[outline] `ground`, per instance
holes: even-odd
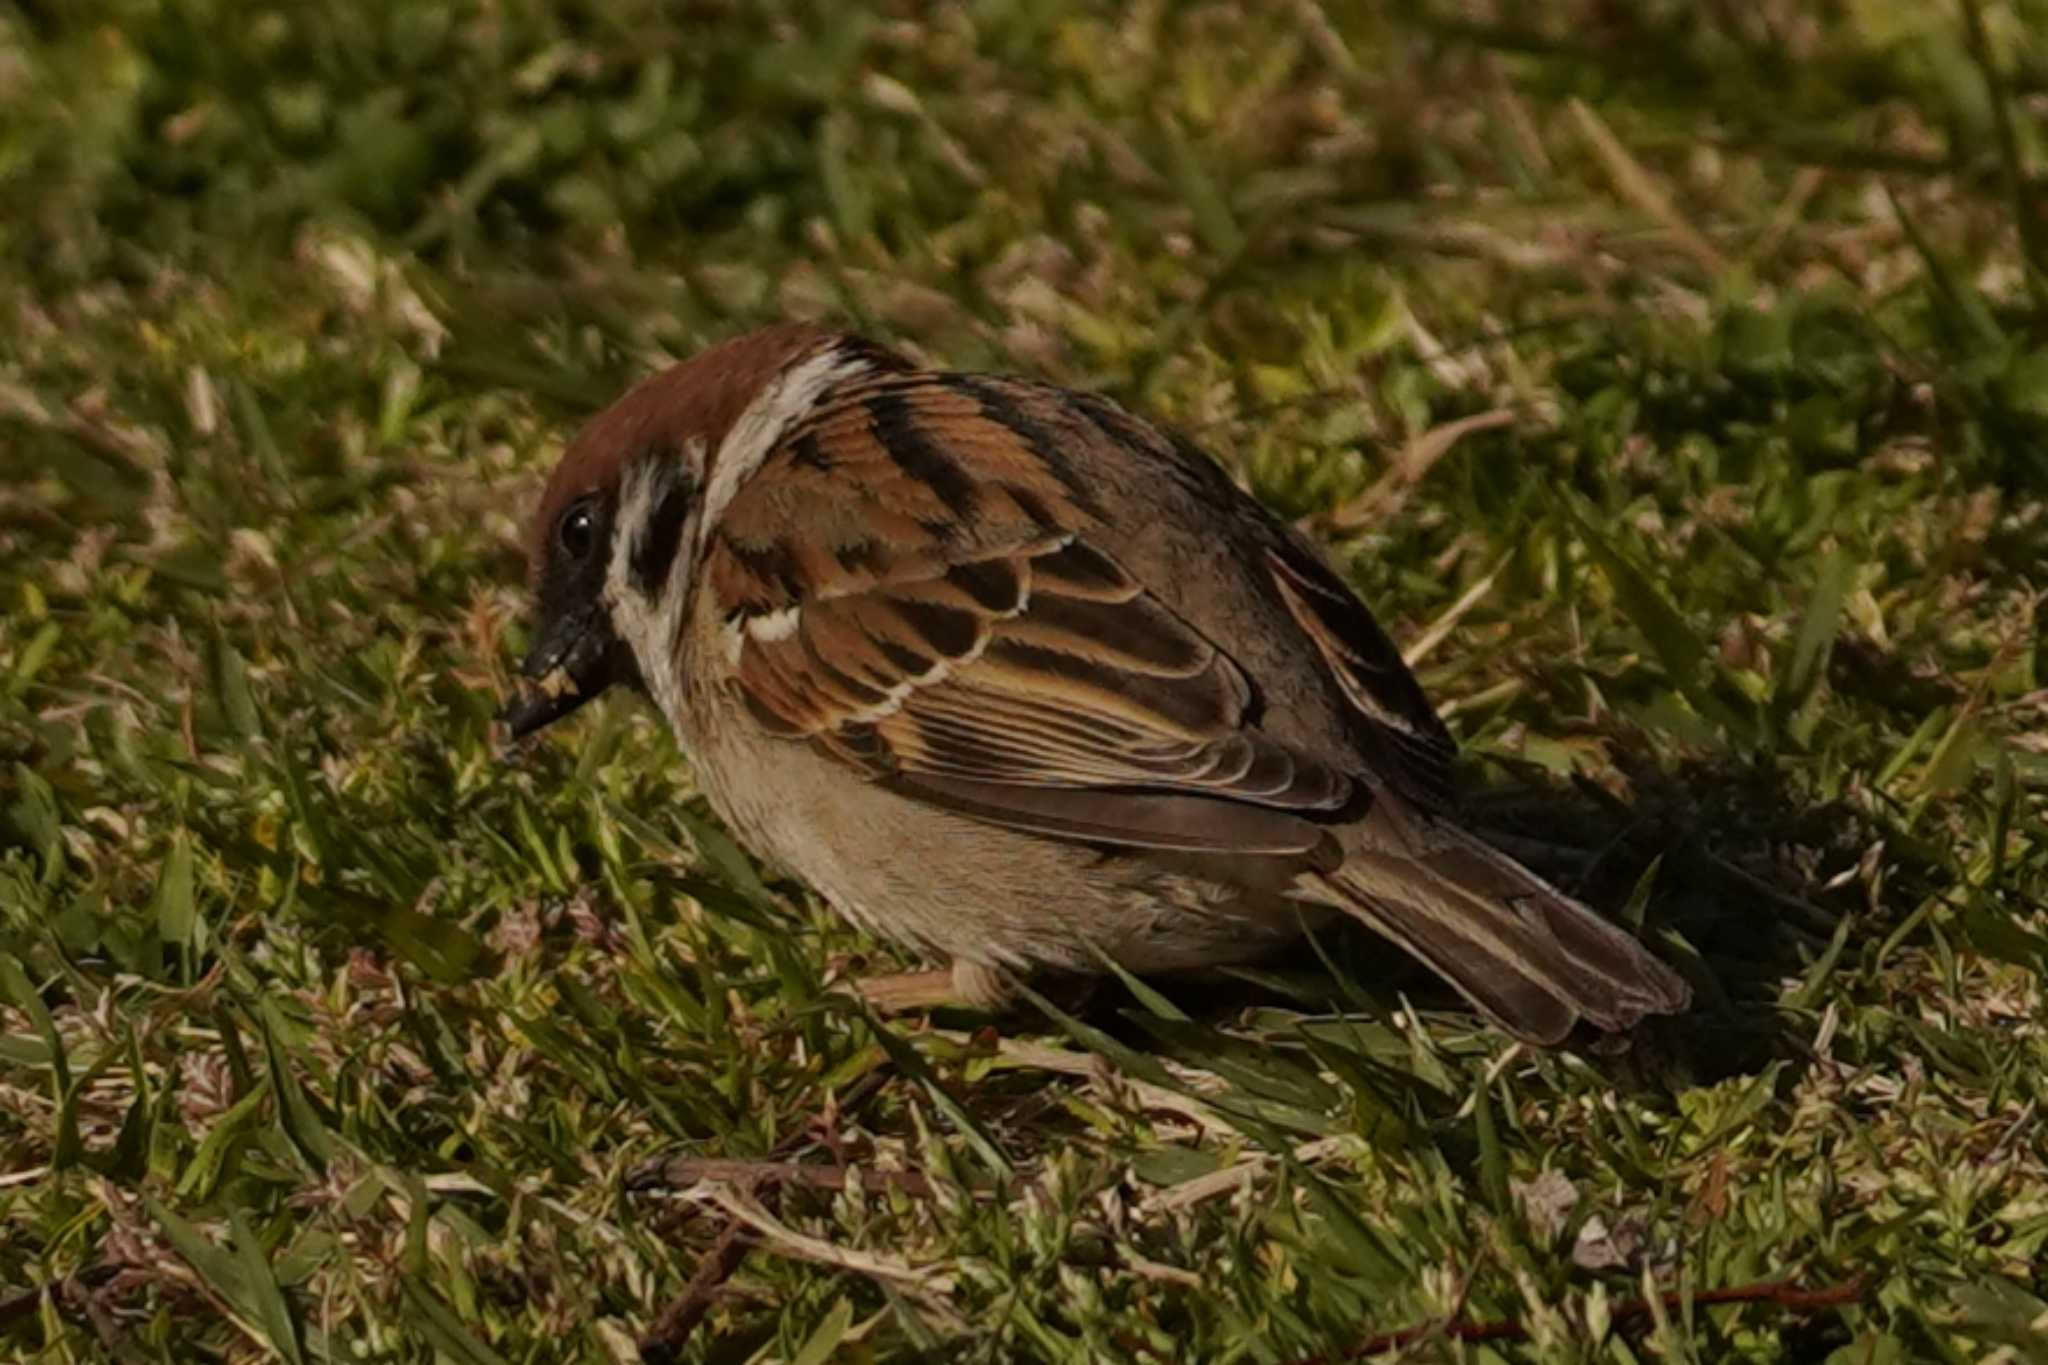
[[[2040,628],[2048,536],[2048,12],[2041,0],[1232,2],[720,0],[16,0],[0,9],[0,1355],[32,1361],[527,1361],[740,1360],[1300,1361],[1386,1351],[1470,1361],[2048,1360],[2048,1154],[2044,1154],[2048,717]],[[944,364],[1020,371],[1106,392],[1186,431],[1320,542],[1408,651],[1461,741],[1469,807],[1503,843],[1633,926],[1695,985],[1696,1012],[1618,1045],[1518,1048],[1362,932],[1225,982],[1116,982],[1009,1016],[872,1021],[835,988],[852,975],[913,965],[755,868],[712,823],[666,733],[623,697],[510,754],[492,724],[524,637],[520,518],[574,423],[636,377],[717,337],[772,318],[834,318]]]

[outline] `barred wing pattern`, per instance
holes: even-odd
[[[749,714],[771,734],[812,743],[881,783],[975,818],[1055,836],[1126,846],[1285,857],[1328,871],[1342,856],[1323,820],[1357,795],[1354,757],[1308,755],[1259,729],[1257,689],[1240,665],[1164,604],[1101,547],[1101,515],[1079,474],[1109,442],[1165,439],[1111,405],[1016,380],[894,371],[847,382],[789,432],[729,504],[707,547],[702,579],[727,623],[733,682]],[[1275,558],[1275,596],[1308,632],[1369,728],[1387,732],[1389,753],[1447,737],[1384,637],[1338,638],[1347,623],[1336,603],[1365,614],[1314,559]],[[1408,692],[1385,688],[1388,670]]]

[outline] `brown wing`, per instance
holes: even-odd
[[[1397,649],[1356,596],[1308,541],[1243,494],[1208,455],[1182,438],[1169,437],[1099,395],[1065,395],[1117,442],[1148,454],[1160,476],[1188,484],[1200,498],[1213,502],[1243,501],[1263,536],[1267,588],[1320,656],[1326,677],[1347,706],[1357,749],[1353,765],[1364,769],[1376,789],[1388,789],[1423,810],[1442,811],[1454,800],[1451,766],[1457,746]]]
[[[1453,800],[1451,765],[1457,746],[1395,646],[1359,602],[1307,546],[1294,542],[1268,548],[1267,567],[1288,611],[1322,657],[1329,674],[1352,709],[1361,745],[1375,770],[1411,803],[1432,812],[1446,809]]]
[[[1254,725],[1255,690],[1240,668],[1090,540],[1100,523],[1070,462],[1119,436],[1055,390],[974,376],[880,375],[840,392],[782,443],[728,507],[706,553],[705,583],[729,621],[735,685],[751,715],[771,733],[812,742],[879,781],[973,817],[1063,837],[1151,848],[1299,856],[1333,867],[1339,853],[1326,828],[1303,816],[1338,809],[1353,796],[1353,780],[1328,762],[1281,744]]]

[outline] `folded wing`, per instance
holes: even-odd
[[[1159,600],[1089,537],[1100,523],[1069,463],[1084,442],[1116,439],[1052,391],[969,376],[881,376],[840,395],[791,436],[730,506],[706,556],[706,584],[727,616],[734,685],[751,716],[770,733],[810,742],[882,783],[973,817],[1053,835],[1119,845],[1290,857],[1334,867],[1339,850],[1315,815],[1345,806],[1354,781],[1331,763],[1282,744],[1256,726],[1257,691],[1237,663]]]

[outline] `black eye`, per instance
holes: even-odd
[[[577,504],[566,511],[558,524],[557,537],[561,549],[574,560],[583,560],[592,552],[595,540],[595,519],[588,504]]]

